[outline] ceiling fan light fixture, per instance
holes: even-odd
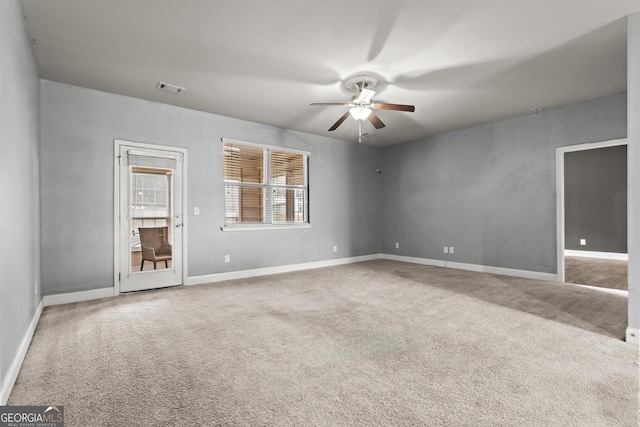
[[[368,118],[372,111],[370,108],[362,106],[357,106],[350,109],[350,113],[355,120],[361,121],[365,120]]]

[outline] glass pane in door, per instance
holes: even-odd
[[[171,220],[172,216],[171,199],[171,192],[173,171],[169,169],[130,166],[130,213],[129,217],[130,239],[130,273],[135,272],[172,269],[172,233]]]

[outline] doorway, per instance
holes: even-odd
[[[136,291],[180,285],[185,282],[186,272],[184,265],[186,259],[185,248],[185,232],[184,209],[186,205],[186,149],[115,140],[114,229],[114,280],[116,293]]]
[[[627,287],[627,207],[626,138],[611,141],[563,147],[556,149],[557,175],[557,259],[558,281],[626,291]]]

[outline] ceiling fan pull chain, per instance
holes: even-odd
[[[363,142],[362,141],[362,121],[360,120],[358,120],[359,130],[359,143]]]

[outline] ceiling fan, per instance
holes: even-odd
[[[362,121],[368,119],[377,130],[386,126],[372,110],[376,109],[402,111],[407,112],[415,112],[415,106],[411,105],[380,103],[373,103],[372,100],[376,92],[372,88],[379,82],[374,77],[368,76],[357,76],[350,79],[345,82],[345,87],[349,90],[356,92],[349,103],[313,103],[310,105],[318,105],[341,106],[349,107],[349,110],[335,122],[328,131],[335,131],[350,115],[358,121],[359,129],[359,142],[361,142],[362,136]]]

